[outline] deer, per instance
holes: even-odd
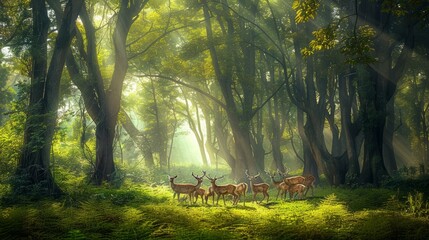
[[[285,182],[283,180],[279,181],[277,181],[274,179],[275,175],[267,171],[265,171],[267,175],[271,178],[273,185],[278,189],[278,193],[276,199],[277,200],[280,193],[282,193],[282,197],[284,195],[286,195],[287,191],[287,185],[283,184],[281,184]]]
[[[246,192],[248,188],[248,185],[245,183],[238,183],[240,184],[235,184],[236,188],[236,192],[238,196],[236,201],[236,205],[238,203],[241,197],[242,194],[244,198],[243,199],[243,204],[245,207],[245,200]]]
[[[204,196],[206,204],[207,204],[208,200],[209,197],[212,196],[213,196],[213,204],[214,202],[214,194],[215,194],[212,186],[210,186],[207,191],[206,191]]]
[[[258,193],[262,193],[264,196],[260,203],[267,197],[267,204],[269,200],[269,196],[268,192],[269,188],[269,184],[265,183],[254,183],[255,179],[259,177],[260,175],[258,172],[256,175],[252,176],[248,174],[248,170],[246,170],[245,173],[250,183],[251,188],[253,193],[253,201],[255,201],[256,196]]]
[[[203,171],[203,176],[199,177],[198,175],[196,176],[195,176],[192,171],[192,176],[197,180],[197,184],[196,185],[190,184],[178,184],[174,183],[174,181],[177,177],[177,175],[173,177],[171,176],[167,176],[169,177],[170,185],[172,189],[174,192],[173,199],[174,199],[177,193],[178,198],[178,201],[180,201],[180,195],[181,193],[190,195],[189,196],[189,200],[191,204],[192,202],[192,196],[195,191],[200,188],[201,185],[203,181],[203,178],[207,172]]]
[[[195,199],[194,203],[198,202],[197,201],[199,196],[200,196],[203,204],[204,204],[204,198],[206,203],[207,203],[207,199],[205,199],[206,194],[206,190],[202,188],[198,188],[194,193]]]
[[[312,192],[312,196],[314,196],[314,187],[315,177],[311,175],[303,176],[294,176],[288,177],[289,168],[288,170],[287,168],[285,173],[282,172],[278,169],[277,168],[278,173],[283,179],[284,182],[290,185],[293,184],[302,184],[306,186],[306,191],[304,194],[304,196],[306,196],[309,189],[311,188]]]
[[[297,195],[299,196],[299,199],[303,199],[303,195],[305,190],[307,187],[303,184],[295,184],[287,185],[286,183],[284,184],[288,186],[288,189],[291,202],[294,198],[296,194]]]
[[[197,189],[194,194],[196,198],[194,203],[196,203],[198,199],[198,196],[200,196],[203,204],[204,204],[204,201],[207,205],[208,199],[209,197],[214,195],[213,189],[211,186],[206,190],[202,188]]]
[[[212,186],[213,192],[216,193],[217,197],[217,201],[216,205],[218,205],[218,203],[220,196],[222,196],[224,204],[225,205],[226,205],[225,200],[225,195],[230,194],[228,195],[233,195],[233,204],[235,204],[237,200],[238,196],[238,195],[236,192],[236,186],[232,184],[222,185],[218,185],[216,184],[216,180],[218,180],[224,177],[224,176],[217,178],[216,177],[212,178],[210,176],[206,176],[210,181]],[[214,204],[214,193],[213,195],[213,206]]]

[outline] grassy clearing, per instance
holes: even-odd
[[[354,190],[338,188],[316,188],[315,196],[302,200],[291,201],[275,200],[276,190],[270,190],[270,203],[259,204],[250,202],[251,196],[247,194],[245,207],[241,201],[238,206],[232,206],[230,198],[225,207],[221,200],[218,206],[212,205],[210,200],[208,205],[198,203],[191,205],[183,199],[180,203],[172,199],[172,192],[167,185],[156,186],[128,184],[121,189],[97,188],[88,186],[76,188],[75,192],[57,200],[46,200],[1,206],[0,223],[0,239],[157,239],[161,238],[172,239],[427,239],[429,235],[429,218],[424,213],[421,217],[407,210],[406,200],[392,198],[396,193],[390,190],[382,189],[359,188]]]

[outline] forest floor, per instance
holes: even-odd
[[[58,199],[46,199],[35,201],[8,202],[4,197],[0,207],[0,239],[216,239],[429,239],[429,204],[424,199],[424,194],[415,190],[408,192],[384,188],[344,188],[316,187],[313,197],[310,192],[304,200],[276,200],[277,191],[271,188],[269,202],[257,203],[251,202],[252,196],[248,193],[245,201],[233,206],[229,197],[225,206],[221,198],[218,205],[213,205],[210,198],[208,204],[202,204],[200,198],[196,204],[191,204],[183,197],[180,202],[173,198],[173,192],[166,184],[155,186],[146,184],[126,183],[120,188],[77,186]]]

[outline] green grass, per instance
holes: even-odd
[[[364,188],[353,189],[333,188],[316,188],[314,197],[309,196],[304,200],[275,200],[276,192],[273,188],[270,192],[270,202],[259,204],[251,202],[251,194],[247,194],[245,207],[241,201],[237,206],[233,206],[229,198],[225,207],[222,201],[217,205],[198,203],[191,205],[185,200],[179,201],[172,199],[172,190],[166,185],[151,186],[147,184],[129,184],[119,189],[104,187],[98,188],[89,186],[77,188],[71,193],[58,200],[47,200],[5,205],[0,207],[0,239],[172,239],[429,239],[429,219],[427,215],[419,217],[406,211],[406,202],[392,197],[397,193],[393,190]]]

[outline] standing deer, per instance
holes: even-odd
[[[306,186],[306,190],[304,194],[304,196],[306,196],[309,189],[311,188],[312,192],[312,196],[314,196],[314,187],[315,177],[311,175],[303,176],[294,176],[288,177],[289,168],[284,173],[279,170],[277,170],[280,176],[281,176],[285,179],[283,181],[288,184],[290,185],[293,184],[302,184]]]
[[[222,185],[216,185],[216,180],[223,178],[224,176],[217,178],[216,177],[212,178],[208,176],[206,176],[211,182],[212,188],[214,193],[216,193],[217,197],[217,203],[216,203],[218,206],[218,202],[221,195],[222,196],[224,204],[225,205],[226,205],[225,200],[225,195],[229,194],[232,195],[233,195],[233,204],[235,204],[237,200],[238,196],[236,192],[236,186],[232,184]],[[214,203],[214,194],[213,196],[213,205]]]
[[[174,199],[177,193],[178,197],[178,202],[180,199],[180,195],[181,193],[186,194],[188,194],[190,203],[192,203],[192,197],[194,192],[198,189],[199,189],[203,181],[203,178],[207,172],[203,171],[203,176],[199,177],[198,174],[196,177],[192,172],[192,176],[197,180],[197,184],[196,185],[188,184],[178,184],[174,183],[174,179],[178,178],[177,177],[177,175],[173,177],[169,176],[170,184],[171,187],[174,192],[173,199]]]
[[[198,199],[199,195],[200,196],[203,204],[204,204],[204,199],[206,194],[206,190],[202,188],[198,188],[194,193],[195,199],[194,203],[196,203]],[[207,198],[205,202],[207,203]]]
[[[267,197],[267,204],[269,200],[268,188],[269,190],[269,184],[265,183],[257,183],[259,184],[254,183],[255,179],[259,177],[260,176],[259,172],[257,175],[252,176],[248,174],[248,170],[246,170],[245,173],[247,177],[250,182],[250,184],[253,194],[253,201],[255,201],[256,196],[258,193],[262,193],[264,196],[260,203]]]
[[[287,187],[284,186],[284,181],[277,181],[274,179],[275,175],[276,174],[269,173],[271,172],[266,171],[267,175],[271,178],[273,185],[278,189],[278,193],[276,199],[277,200],[280,193],[282,193],[282,198],[287,192]]]
[[[209,197],[212,196],[213,196],[213,205],[214,203],[214,194],[215,194],[212,186],[210,186],[207,191],[206,191],[204,196],[206,204],[207,204],[208,200]]]
[[[305,191],[304,196],[306,196],[308,191],[309,191],[310,187],[311,189],[311,195],[314,196],[314,189],[315,177],[312,175],[307,175],[306,177],[305,175],[305,180],[303,184],[306,186],[306,193]]]
[[[291,202],[294,199],[295,195],[295,194],[299,196],[299,199],[303,199],[303,195],[306,188],[307,187],[303,184],[298,184],[300,183],[296,184],[288,185],[288,189]],[[283,184],[287,185],[286,183]]]
[[[245,183],[238,183],[240,184],[235,184],[236,188],[236,189],[235,193],[236,192],[238,196],[236,201],[236,205],[238,203],[241,197],[242,194],[244,198],[243,199],[243,204],[245,207],[245,200],[246,192],[248,188],[248,185]]]
[[[194,204],[195,203],[196,203],[198,199],[198,196],[200,196],[202,200],[203,205],[205,201],[206,205],[209,197],[214,195],[214,192],[212,187],[211,186],[206,190],[205,190],[201,188],[197,189],[194,194],[196,197]]]

